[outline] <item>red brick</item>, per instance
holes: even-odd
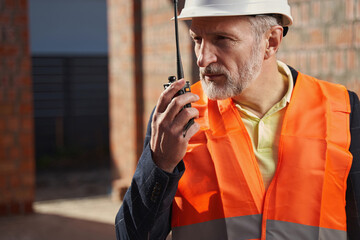
[[[34,167],[33,161],[26,161],[27,163],[27,169],[22,169],[23,174],[22,177],[22,185],[27,188],[31,190],[34,185],[35,182]],[[28,191],[31,192],[30,190]],[[29,195],[31,195],[30,193]]]
[[[310,10],[309,3],[303,3],[300,5],[301,21],[302,25],[307,25],[309,23],[310,17],[309,18]]]
[[[18,189],[21,185],[21,179],[19,178],[22,178],[18,175],[12,175],[10,178],[10,185],[11,189]]]
[[[285,55],[288,55],[288,60],[284,61],[291,66],[294,66],[295,67],[297,63],[297,61],[296,54],[294,53],[290,53]]]
[[[7,94],[7,98],[8,102],[12,103],[13,105],[17,99],[17,90],[14,88],[8,88]]]
[[[311,17],[310,22],[315,23],[320,22],[321,20],[321,2],[319,1],[313,1],[309,3],[311,4],[310,5]]]
[[[4,146],[5,145],[0,145],[0,167],[1,165],[1,161],[2,161],[6,160],[7,154],[7,152]]]
[[[22,147],[21,152],[21,156],[25,159],[32,159],[32,158],[34,154],[34,149],[33,145],[30,145]]]
[[[19,160],[21,155],[20,150],[18,147],[12,147],[11,149],[10,147],[9,156],[10,160],[13,161],[17,161]]]
[[[11,205],[9,205],[13,198],[13,191],[15,191],[15,189],[12,189],[12,191],[8,191],[8,189],[5,189],[5,191],[0,191],[1,194],[0,203],[2,202],[8,204],[9,207]]]
[[[27,50],[23,52],[28,53],[29,53],[28,48],[29,45],[28,41],[29,37],[29,33],[28,29],[22,29],[22,30],[19,35],[20,35],[21,38],[24,42],[26,44],[22,46]]]
[[[0,216],[5,216],[9,214],[9,212],[7,204],[3,203],[0,202]]]
[[[12,134],[2,134],[1,141],[0,141],[3,147],[9,147],[14,145],[15,143],[14,135]]]
[[[305,52],[300,52],[299,54],[298,52],[299,70],[305,73],[309,72],[308,71],[307,64],[308,63],[307,58],[307,53]]]
[[[6,13],[2,12],[0,15],[0,24],[3,26],[5,26],[7,23],[8,25],[10,21],[10,17],[8,13]]]
[[[0,116],[7,116],[12,115],[14,111],[13,106],[5,104],[6,105],[0,105]]]
[[[2,76],[0,80],[1,80],[1,87],[3,88],[7,88],[9,84],[10,81],[9,76]]]
[[[4,42],[9,44],[14,43],[18,39],[16,35],[17,35],[17,33],[15,29],[10,27],[6,27],[5,29],[4,27]]]
[[[18,55],[19,51],[19,48],[18,47],[11,44],[6,44],[8,45],[4,45],[0,46],[0,54],[3,56],[7,57],[14,56]]]
[[[27,158],[26,162],[23,158],[23,161],[21,162],[19,170],[22,172],[24,172],[31,173],[31,177],[29,176],[25,179],[23,180],[26,181],[26,185],[28,185],[30,183],[34,184],[34,176],[33,172],[35,168],[33,159],[31,158]],[[30,181],[31,179],[31,183]],[[31,186],[30,184],[29,186]]]
[[[16,1],[12,0],[5,0],[5,8],[9,10],[10,9],[14,9],[16,6]]]
[[[356,70],[357,68],[357,62],[356,51],[352,49],[353,50],[348,50],[347,53],[347,69],[350,70]]]
[[[0,189],[6,189],[7,187],[7,179],[4,175],[0,175]]]
[[[29,114],[33,114],[32,113],[33,108],[31,103],[25,103],[21,105],[20,108],[20,114],[25,114],[25,115]]]
[[[24,213],[27,214],[32,213],[34,212],[33,207],[33,201],[26,201],[23,203],[24,207]]]
[[[344,55],[343,51],[336,51],[335,54],[334,58],[335,64],[335,69],[336,73],[343,73],[345,70]]]
[[[17,170],[17,166],[16,162],[10,161],[10,158],[5,158],[0,159],[0,174],[7,174],[15,172]]]
[[[340,46],[347,46],[347,47],[351,46],[352,42],[352,38],[353,34],[352,30],[352,26],[348,24],[345,25],[330,27],[329,36],[329,42],[331,45]]]
[[[17,64],[15,58],[11,57],[9,57],[8,59],[7,57],[6,63],[6,67],[8,72],[15,72],[16,68],[17,68]]]
[[[31,117],[23,117],[21,120],[21,130],[27,133],[31,132],[32,131],[34,127],[33,120]],[[28,135],[28,134],[23,133],[20,137],[20,141],[22,141],[21,139],[24,135],[26,139],[30,141],[33,141],[33,137]]]
[[[360,47],[360,23],[355,23],[354,26],[355,42],[355,46]]]
[[[20,9],[27,9],[28,7],[28,0],[18,0],[18,5]]]
[[[325,42],[323,29],[313,28],[311,29],[309,29],[309,40],[308,45],[312,47],[316,47],[317,48],[323,46]]]
[[[328,73],[330,69],[330,59],[331,61],[330,53],[327,51],[325,51],[320,54],[321,62],[321,68],[323,73]]]
[[[354,20],[355,18],[355,10],[356,12],[354,0],[345,0],[345,4],[346,10],[345,16],[347,20]]]
[[[27,15],[21,14],[17,15],[13,18],[15,19],[13,20],[15,25],[18,25],[23,26],[27,24],[28,22]]]
[[[5,131],[6,127],[6,121],[4,117],[0,117],[0,133],[3,133]]]
[[[300,13],[300,9],[298,4],[294,4],[292,5],[291,6],[291,12],[294,22],[293,20],[293,25],[291,26],[295,27],[298,27],[300,24],[301,23],[299,19]]]
[[[25,57],[21,59],[21,65],[20,63],[21,67],[21,70],[24,71],[29,71],[31,67],[30,60],[29,58]]]
[[[357,1],[356,3],[355,10],[356,14],[356,18],[359,19],[360,17],[360,1]]]
[[[20,85],[30,87],[32,83],[31,78],[30,76],[18,76],[15,81],[19,84],[22,84]]]
[[[310,73],[314,75],[317,75],[319,72],[319,61],[318,54],[314,52],[310,54]]]
[[[18,131],[20,127],[20,120],[18,116],[9,116],[8,118],[7,125],[7,129],[10,131]]]
[[[10,213],[13,214],[20,214],[21,212],[21,207],[19,203],[15,201],[12,201],[10,204]]]
[[[323,23],[327,23],[333,20],[334,16],[336,15],[335,12],[336,8],[334,6],[335,3],[331,1],[323,1],[322,4],[322,21]]]
[[[30,89],[24,89],[26,90],[22,90],[21,93],[20,99],[22,103],[27,103],[32,102],[33,98],[33,95],[31,91],[28,90]]]

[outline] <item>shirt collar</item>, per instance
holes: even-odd
[[[290,101],[293,89],[294,82],[293,79],[290,69],[286,64],[278,60],[277,62],[278,66],[278,71],[281,73],[283,80],[288,82],[288,89],[286,93],[282,99],[277,103],[265,114],[263,118],[273,114],[274,113],[281,110],[281,109],[285,108]],[[255,118],[259,118],[256,115],[249,111],[241,107],[241,105],[236,103],[235,105],[238,109],[249,117]]]
[[[287,103],[289,103],[291,98],[292,93],[294,84],[294,81],[289,67],[284,63],[278,60],[277,62],[278,66],[278,71],[282,74],[284,79],[288,78],[287,79],[288,83],[288,89],[284,97],[285,98]]]

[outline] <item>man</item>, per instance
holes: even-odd
[[[173,97],[185,84],[184,79],[174,83],[162,93],[149,122],[144,148],[131,186],[125,196],[123,204],[116,218],[117,239],[165,239],[171,229],[173,239],[322,239],[331,240],[360,239],[360,118],[359,101],[355,93],[349,92],[342,86],[321,81],[296,71],[275,58],[286,30],[292,23],[289,6],[286,0],[255,1],[251,0],[187,0],[179,18],[192,20],[190,35],[194,41],[201,82],[192,86],[192,92]],[[184,127],[191,118],[197,119],[183,136]],[[180,109],[188,103],[192,103],[192,108]]]

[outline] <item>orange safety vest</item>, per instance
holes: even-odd
[[[348,149],[350,145],[350,125],[349,120],[350,104],[347,90],[342,86],[318,80],[309,76],[299,73],[292,97],[285,114],[279,144],[277,169],[268,190],[265,190],[261,174],[252,147],[250,138],[238,112],[231,99],[215,101],[208,100],[202,91],[200,83],[193,85],[192,91],[200,96],[200,100],[192,105],[199,110],[201,130],[190,140],[184,161],[187,169],[179,183],[172,210],[172,223],[173,239],[205,239],[209,240],[228,239],[259,239],[264,240],[311,239],[342,240],[347,238],[346,227],[345,199],[347,178],[352,162],[352,156]]]

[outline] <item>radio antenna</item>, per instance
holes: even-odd
[[[184,74],[183,69],[180,52],[179,42],[178,25],[178,20],[177,16],[178,12],[178,0],[174,0],[174,15],[175,29],[176,51],[177,69],[177,78],[180,79],[184,78]]]

